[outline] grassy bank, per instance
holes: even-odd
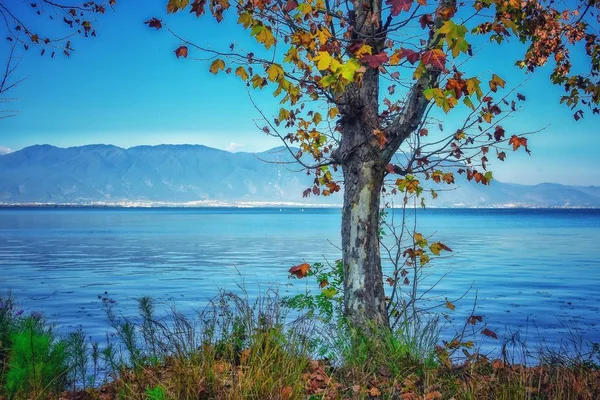
[[[339,316],[340,298],[333,279],[329,284],[330,291],[322,290],[281,300],[276,292],[267,292],[251,303],[247,296],[224,292],[194,316],[184,315],[174,310],[157,315],[154,302],[149,298],[138,299],[138,316],[127,318],[120,315],[115,303],[109,298],[102,299],[107,317],[107,336],[102,343],[91,342],[82,331],[60,336],[42,314],[23,312],[10,295],[0,296],[0,399],[148,399],[365,399],[369,398],[412,399],[600,399],[599,347],[593,344],[585,353],[540,351],[534,364],[529,366],[510,363],[507,356],[508,339],[498,360],[478,353],[476,343],[463,335],[448,341],[439,340],[437,324],[427,321],[407,320],[392,331],[359,332],[349,327]],[[290,318],[290,309],[297,318]]]

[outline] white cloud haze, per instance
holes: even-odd
[[[1,146],[0,147],[0,155],[8,154],[12,152],[13,152],[13,150],[7,147]]]
[[[231,142],[227,147],[227,151],[234,152],[238,151],[246,146],[245,144],[235,143],[236,142]]]

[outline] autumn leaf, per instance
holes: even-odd
[[[192,3],[190,13],[194,13],[197,17],[199,17],[206,12],[205,11],[206,0],[196,0]]]
[[[329,283],[327,279],[324,279],[319,282],[319,287],[322,288],[326,287]]]
[[[382,65],[388,62],[389,60],[388,55],[384,52],[382,52],[375,55],[365,55],[361,58],[372,68],[377,68]]]
[[[209,70],[211,73],[216,74],[220,71],[218,70],[224,70],[225,68],[225,63],[224,61],[220,59],[217,59],[211,63]]]
[[[162,25],[161,20],[158,19],[154,17],[144,22],[144,24],[147,24],[148,26],[148,27],[157,29],[157,30],[162,28]]]
[[[377,387],[373,387],[367,391],[369,395],[369,396],[374,397],[378,397],[382,395],[382,393]]]
[[[453,251],[447,246],[440,242],[434,242],[436,243],[432,243],[429,247],[430,251],[435,255],[439,256],[442,250],[443,250],[451,252]]]
[[[189,0],[169,0],[167,4],[167,12],[170,13],[174,13],[185,8],[189,3]]]
[[[481,331],[481,335],[482,334],[486,336],[494,339],[498,339],[498,338],[497,334],[489,329],[486,328]]]
[[[459,25],[455,24],[452,20],[447,20],[437,32],[444,35],[444,40],[446,41],[448,48],[452,50],[452,54],[455,59],[458,56],[460,52],[466,53],[468,49],[468,43],[465,39],[465,36],[468,30],[464,25]]]
[[[446,298],[445,303],[446,308],[447,308],[453,311],[456,309],[456,306],[452,303]]]
[[[421,61],[426,65],[430,65],[443,71],[445,71],[446,56],[441,49],[432,49],[423,53],[421,57]]]
[[[276,64],[271,64],[267,70],[267,75],[269,80],[273,82],[276,82],[280,80],[284,77],[284,71],[281,66],[280,66]]]
[[[419,130],[419,136],[424,137],[422,136],[427,136],[428,134],[428,129],[424,128]]]
[[[433,26],[433,19],[431,15],[429,14],[424,14],[419,18],[419,22],[422,29]]]
[[[451,18],[455,15],[457,10],[456,7],[452,6],[443,6],[439,8],[438,8],[436,12],[437,16],[438,16],[443,20],[445,21],[450,19]]]
[[[293,388],[290,386],[286,386],[282,388],[280,394],[280,399],[284,400],[288,400],[292,398],[293,396]]]
[[[506,87],[505,86],[505,81],[497,75],[493,73],[492,78],[489,82],[489,86],[491,91],[493,92],[497,92],[498,85],[502,88]]]
[[[297,265],[290,268],[289,271],[290,274],[295,276],[300,279],[306,277],[310,269],[310,265],[307,263],[303,263],[298,265]]]
[[[500,141],[504,138],[505,134],[505,130],[499,125],[498,124],[495,128],[494,134],[494,138],[496,141]]]
[[[412,6],[413,0],[386,0],[385,4],[391,7],[391,8],[390,12],[392,16],[396,16],[398,15],[403,11],[408,12]]]
[[[420,58],[420,53],[406,48],[401,48],[393,53],[389,60],[391,65],[397,65],[402,59],[406,58],[411,65],[414,65]]]
[[[513,148],[513,151],[516,151],[519,147],[523,146],[527,149],[527,139],[523,137],[519,137],[515,135],[512,135],[509,141],[509,144],[512,144]]]
[[[472,315],[468,318],[467,322],[472,325],[474,325],[478,322],[482,322],[483,321],[483,317],[482,316],[478,316]]]
[[[183,45],[179,47],[174,51],[177,58],[178,58],[182,57],[187,58],[188,54],[188,47],[184,45]]]
[[[380,149],[383,149],[388,141],[384,132],[378,129],[374,129],[376,130],[373,130],[373,135],[375,135],[377,139],[378,143]]]
[[[235,71],[235,75],[240,77],[241,79],[245,81],[248,80],[249,76],[249,75],[244,67],[240,66],[238,67],[237,67]]]
[[[255,37],[256,40],[264,45],[266,49],[268,49],[275,44],[275,39],[273,35],[272,30],[267,26],[261,23],[258,23],[252,27],[251,32],[251,36]]]
[[[317,68],[322,71],[323,70],[327,70],[330,66],[332,61],[332,57],[328,52],[324,51],[319,51],[317,56],[315,56],[312,60],[317,63]]]

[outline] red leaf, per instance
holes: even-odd
[[[175,50],[175,54],[177,58],[178,58],[182,57],[187,58],[188,54],[188,50],[187,46],[180,46]]]
[[[505,130],[499,125],[495,127],[494,136],[494,137],[496,141],[499,141],[503,139],[505,135]]]
[[[284,8],[284,11],[288,13],[298,7],[298,4],[296,0],[288,0]]]
[[[392,16],[396,16],[398,15],[403,11],[409,11],[412,5],[413,1],[414,0],[386,0],[386,5],[390,6],[391,8],[390,12]]]
[[[424,128],[419,131],[419,136],[427,136],[428,134],[428,129]]]
[[[195,13],[197,17],[199,17],[206,12],[205,11],[206,0],[195,0],[192,4],[190,13]]]
[[[306,277],[310,269],[310,265],[307,263],[303,263],[298,265],[297,265],[290,268],[289,272],[290,274],[295,276],[300,279]]]
[[[412,64],[414,64],[418,61],[420,57],[419,53],[409,49],[401,48],[399,54],[400,59],[406,57],[408,61]]]
[[[432,50],[425,51],[421,57],[422,62],[427,65],[430,65],[443,71],[445,71],[446,56],[441,49],[432,49]]]
[[[433,26],[433,19],[431,15],[429,14],[424,14],[419,18],[419,22],[420,24],[422,29]]]
[[[377,68],[388,61],[389,60],[388,55],[384,52],[382,52],[375,55],[370,55],[366,54],[361,58],[372,68]]]
[[[162,28],[162,25],[161,20],[158,19],[154,17],[144,22],[144,24],[147,24],[148,26],[148,27],[157,29],[157,30]]]
[[[498,339],[498,337],[496,333],[486,328],[487,329],[482,330],[481,333],[482,334],[486,336],[490,337],[494,339]]]

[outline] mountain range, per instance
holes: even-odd
[[[36,145],[0,156],[0,204],[27,204],[36,203],[59,204],[110,204],[114,205],[138,203],[149,205],[183,204],[194,205],[278,204],[323,204],[340,205],[343,199],[339,194],[330,197],[312,196],[308,199],[302,197],[303,191],[312,185],[313,178],[291,162],[291,157],[283,147],[260,153],[229,152],[199,145],[174,145],[138,146],[126,149],[110,145],[90,145],[78,147],[62,148],[46,145]],[[438,191],[439,197],[434,201],[428,199],[427,205],[438,207],[600,207],[600,187],[567,186],[558,184],[520,185],[494,181],[488,186],[467,182],[463,175],[456,175],[457,183],[453,189]],[[437,185],[441,190],[449,187]]]

